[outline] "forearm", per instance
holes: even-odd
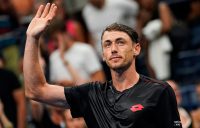
[[[0,119],[2,123],[5,128],[13,128],[13,127],[12,123],[8,120],[4,113],[1,115],[0,114]]]
[[[46,79],[45,78],[42,70],[39,63],[39,39],[33,37],[29,35],[27,35],[25,51],[24,56],[24,64],[23,68],[24,72],[25,90],[27,96],[31,98],[36,94],[39,94],[39,88],[41,88],[46,83]]]
[[[25,127],[26,121],[26,112],[25,103],[20,103],[22,104],[18,105],[17,112],[17,119],[18,125],[17,123],[18,127],[19,128],[25,128],[26,126]]]
[[[61,107],[68,107],[64,93],[64,89],[65,88],[54,85],[49,85],[46,81],[44,74],[40,66],[39,61],[39,39],[42,34],[55,16],[56,14],[57,6],[54,4],[47,3],[46,6],[42,5],[41,4],[35,16],[31,21],[26,32],[27,34],[26,44],[25,48],[24,59],[24,64],[23,68],[24,72],[25,90],[26,96],[30,98],[31,99],[45,103]]]
[[[43,109],[43,104],[40,103],[35,101],[30,101],[31,107],[32,108],[31,111],[32,118],[36,121],[40,121],[42,119],[43,113],[44,109],[43,111],[44,107]]]
[[[170,9],[167,4],[168,3],[163,2],[162,1],[159,5],[160,18],[162,22],[163,27],[162,28],[161,32],[164,33],[165,33],[169,32],[172,26],[173,19],[172,16]]]

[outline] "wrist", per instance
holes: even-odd
[[[27,33],[26,41],[31,42],[35,42],[36,40],[40,40],[35,37],[31,35],[28,35]]]
[[[37,51],[39,47],[39,39],[36,38],[32,36],[28,35],[27,34],[26,40],[26,44],[25,51],[34,51],[32,50]]]
[[[26,35],[27,38],[32,39],[39,40],[39,36],[34,35],[36,34],[30,33],[27,32]]]

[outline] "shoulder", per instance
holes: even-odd
[[[12,72],[8,70],[3,68],[0,68],[0,73],[3,74],[10,74]]]
[[[21,84],[18,77],[14,72],[7,69],[0,69],[0,79],[1,77],[0,81],[3,82],[4,82],[8,85],[7,86],[14,88],[12,89],[16,88],[20,88],[21,86]]]
[[[148,97],[148,98],[152,100],[152,99],[156,101],[158,101],[164,97],[175,97],[174,94],[174,92],[170,85],[168,84],[164,81],[162,81],[151,78],[145,76],[141,76],[141,81],[139,86],[138,87],[138,92],[140,92],[142,96]]]
[[[84,86],[87,88],[90,88],[92,90],[102,90],[103,91],[109,84],[109,82],[105,82],[95,81],[94,82],[90,82],[79,86],[85,87]]]
[[[96,82],[91,82],[80,85],[75,86],[68,88],[70,87],[65,87],[65,94],[70,94],[74,93],[72,94],[78,94],[76,95],[80,94],[84,94],[95,93],[103,91],[104,86],[105,88],[105,83],[102,83],[98,81],[94,81]]]
[[[141,80],[143,84],[144,87],[149,88],[153,91],[153,90],[156,91],[160,91],[161,92],[171,87],[169,85],[167,82],[159,80],[154,79],[143,75],[141,75]]]
[[[59,52],[60,51],[56,50],[50,54],[50,59],[57,58],[59,56]]]
[[[15,73],[13,71],[6,69],[1,69],[0,67],[0,73],[4,76],[1,76],[7,78],[12,77],[17,77]]]

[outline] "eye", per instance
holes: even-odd
[[[107,42],[109,41],[105,42],[104,42],[103,46],[106,48],[107,46],[107,48],[111,46],[111,42]]]
[[[122,40],[118,40],[116,43],[119,45],[124,45],[126,43]]]

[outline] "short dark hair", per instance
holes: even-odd
[[[136,31],[130,27],[127,26],[122,24],[116,23],[114,23],[106,27],[103,31],[101,37],[101,41],[103,36],[106,30],[107,31],[118,31],[125,32],[130,37],[133,42],[138,43],[138,35]]]
[[[62,32],[66,32],[65,22],[62,20],[58,19],[54,19],[51,23],[47,28],[44,33],[45,36],[49,37],[50,35],[50,37],[56,33],[59,32],[64,33]]]

